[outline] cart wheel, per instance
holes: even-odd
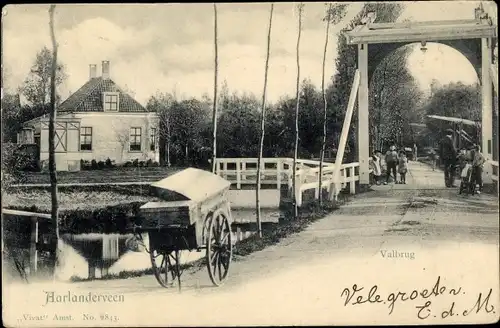
[[[226,215],[221,211],[217,211],[211,217],[207,236],[206,255],[207,267],[211,281],[216,286],[221,286],[228,274],[229,268],[232,257],[232,237],[230,224]]]
[[[172,287],[173,284],[178,275],[177,272],[176,260],[174,254],[171,252],[160,253],[156,250],[150,250],[150,257],[153,271],[157,281],[163,287],[167,288]]]

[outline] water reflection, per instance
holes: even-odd
[[[119,273],[123,271],[137,271],[151,268],[150,257],[146,250],[149,244],[148,235],[143,233],[143,244],[136,242],[132,234],[66,234],[62,236],[64,244],[61,254],[61,267],[57,269],[59,278],[66,280],[73,277],[86,278],[99,278]],[[233,210],[233,243],[247,238],[256,232],[255,219],[255,210]],[[278,210],[265,209],[261,211],[264,218],[263,228],[277,223],[280,215]],[[205,256],[205,250],[198,251],[181,251],[181,264],[197,260]]]

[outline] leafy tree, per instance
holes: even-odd
[[[459,118],[477,121],[478,123],[477,128],[472,128],[464,125],[464,128],[470,135],[475,137],[477,143],[480,139],[480,127],[479,123],[481,119],[481,90],[479,84],[467,85],[460,82],[453,82],[434,90],[424,109],[426,115],[435,115]],[[430,136],[435,140],[439,139],[441,131],[447,128],[453,128],[452,123],[426,118],[427,126],[431,133]]]
[[[27,101],[34,106],[41,106],[50,104],[50,91],[51,69],[53,54],[47,47],[43,47],[38,53],[28,75],[24,81],[23,85],[19,88],[19,92],[24,95]],[[56,73],[55,84],[56,88],[66,80],[67,76],[64,65],[58,62],[56,69]],[[60,96],[56,94],[56,102],[60,102]]]
[[[261,105],[255,95],[249,94],[238,95],[237,93],[234,93],[221,104],[219,120],[218,148],[217,152],[220,157],[257,157],[258,153],[259,137],[260,107]]]
[[[373,142],[372,146],[376,149],[382,150],[386,146],[391,143],[402,145],[406,143],[412,143],[411,129],[409,124],[423,122],[423,112],[419,105],[419,101],[423,96],[417,83],[407,67],[407,58],[411,51],[411,47],[401,47],[390,54],[379,64],[372,77],[369,97],[370,105],[370,138]]]
[[[173,151],[177,161],[181,160],[187,164],[190,160],[195,160],[194,156],[200,153],[207,145],[207,141],[204,137],[204,132],[209,121],[209,114],[203,102],[193,99],[184,100],[179,102],[174,101],[170,109],[170,136],[173,147]]]
[[[338,53],[335,62],[336,71],[332,78],[332,85],[328,88],[327,93],[329,112],[329,125],[327,130],[337,135],[340,135],[339,129],[341,128],[347,105],[354,75],[357,68],[357,47],[348,44],[344,32],[351,30],[356,26],[359,25],[368,12],[375,12],[377,16],[376,21],[382,23],[394,22],[400,15],[404,7],[402,3],[386,2],[382,3],[378,2],[371,2],[365,4],[362,9],[340,33],[337,42],[337,49]],[[352,133],[349,139],[350,148],[355,147],[356,139],[356,135]],[[353,131],[356,131],[357,126],[356,122],[357,114],[356,110],[353,115]],[[384,46],[381,46],[380,51],[384,51]],[[387,49],[391,46],[387,44]]]
[[[16,142],[17,137],[17,133],[20,129],[19,117],[20,119],[21,109],[19,95],[9,94],[4,94],[1,100],[2,118],[2,142],[5,143],[9,142],[12,143]]]
[[[170,158],[171,136],[171,110],[170,110],[175,99],[174,95],[168,93],[164,93],[157,91],[155,95],[151,96],[147,103],[146,108],[149,111],[157,113],[159,118],[159,125],[158,130],[159,140],[160,158],[160,162],[163,166],[166,158],[166,165],[169,166],[171,165]]]

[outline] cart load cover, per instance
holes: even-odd
[[[223,178],[210,172],[194,168],[188,168],[166,178],[152,184],[151,183],[151,188],[157,196],[167,201],[188,200],[200,202],[217,194],[224,190],[229,189],[231,183]]]

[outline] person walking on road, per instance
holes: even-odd
[[[386,182],[384,182],[384,185],[387,185],[389,181],[392,172],[394,176],[394,182],[397,182],[397,170],[396,170],[399,158],[396,149],[395,145],[391,146],[389,151],[386,153],[385,160],[387,168],[387,171]]]
[[[455,187],[454,182],[455,182],[454,177],[456,163],[457,157],[457,152],[454,144],[452,135],[454,130],[448,129],[445,136],[441,139],[440,144],[440,157],[444,166],[444,173],[445,183],[446,187],[451,188]]]
[[[408,160],[406,156],[406,152],[403,150],[401,150],[400,153],[399,160],[398,169],[400,176],[400,183],[402,184],[406,184],[406,175],[408,168]]]

